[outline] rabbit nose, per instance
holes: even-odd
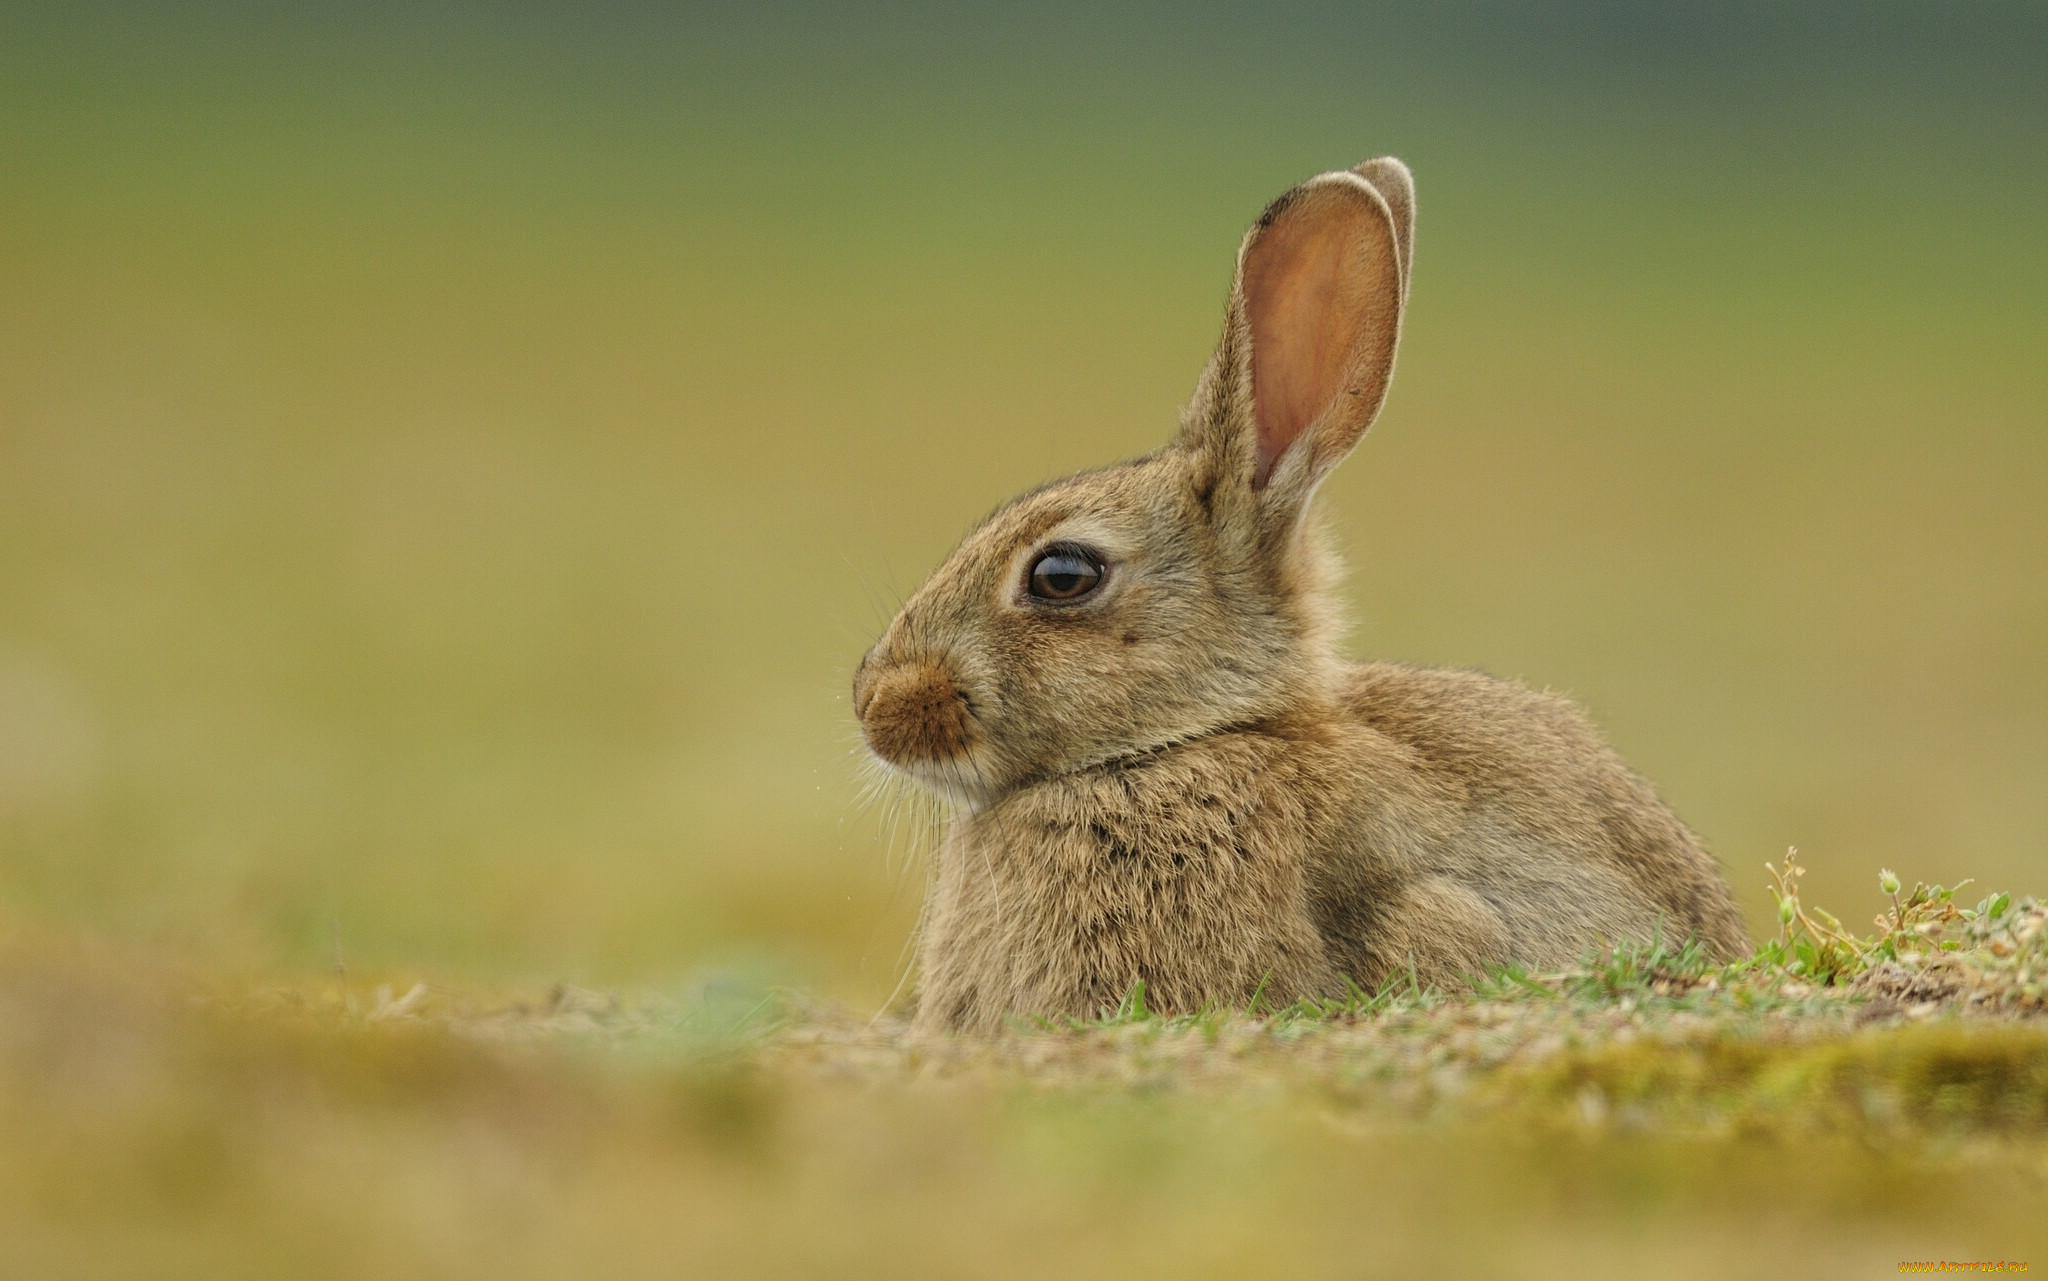
[[[974,731],[965,700],[955,680],[942,666],[915,660],[876,671],[863,671],[855,689],[855,709],[870,747],[884,760],[899,764],[950,759],[966,753],[973,745]]]

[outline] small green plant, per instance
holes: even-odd
[[[1902,898],[1899,878],[1889,868],[1880,871],[1880,890],[1891,899],[1892,910],[1873,919],[1880,932],[1869,951],[1873,959],[1901,960],[1910,963],[1933,951],[1959,951],[1962,945],[1959,939],[1947,937],[1952,927],[1976,918],[1978,911],[1959,907],[1953,902],[1955,892],[1971,882],[1966,880],[1953,888],[1918,883]],[[1979,906],[1981,910],[1995,918],[2009,908],[2010,895],[2001,894]]]
[[[2003,1004],[2034,1008],[2042,1003],[2048,972],[2048,906],[2000,892],[1968,908],[1956,901],[1969,879],[1952,886],[1916,882],[1909,892],[1892,869],[1880,869],[1877,887],[1890,906],[1874,918],[1875,936],[1853,936],[1833,914],[1801,902],[1798,879],[1806,872],[1791,849],[1782,868],[1769,864],[1780,932],[1749,957],[1723,969],[1723,977],[1734,982],[1781,977],[1828,987],[1867,986],[1883,966],[1893,987],[1903,978],[1939,969],[1950,995],[1965,989]]]
[[[1137,978],[1116,1009],[1103,1020],[1106,1024],[1133,1023],[1143,1022],[1153,1018],[1152,1012],[1148,1009],[1146,999],[1146,984],[1144,978]]]
[[[1760,946],[1749,962],[1749,968],[1771,969],[1803,980],[1826,985],[1837,985],[1867,967],[1866,945],[1849,934],[1839,919],[1820,907],[1803,904],[1799,891],[1799,880],[1807,870],[1798,864],[1796,847],[1788,850],[1783,867],[1765,863],[1774,883],[1770,887],[1779,924],[1779,935]]]

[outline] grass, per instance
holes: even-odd
[[[1500,968],[1453,995],[1402,982],[1332,1002],[1160,1018],[1137,989],[1095,1021],[1024,1023],[988,1042],[914,1036],[904,1022],[724,979],[665,997],[626,997],[563,986],[520,1001],[389,975],[331,975],[279,986],[203,974],[16,925],[0,947],[0,1274],[31,1276],[867,1276],[1396,1275],[1429,1268],[1467,1275],[1717,1275],[1768,1267],[1857,1276],[1910,1260],[2040,1258],[2048,1177],[2048,1019],[2040,1019],[2048,906],[1999,894],[1965,909],[1942,887],[1900,889],[1868,938],[1799,902],[1790,864],[1783,931],[1739,963],[1714,966],[1690,943],[1611,946],[1563,974]]]

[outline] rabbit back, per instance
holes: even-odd
[[[1717,958],[1732,959],[1748,947],[1741,916],[1711,855],[1642,778],[1628,768],[1571,700],[1471,671],[1376,663],[1348,668],[1340,682],[1340,715],[1361,737],[1349,767],[1355,801],[1336,840],[1310,853],[1306,873],[1331,963],[1367,983],[1411,964],[1441,980],[1509,960],[1544,969],[1569,965],[1591,947],[1628,938],[1698,938]]]

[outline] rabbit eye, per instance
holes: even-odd
[[[1086,596],[1098,587],[1103,577],[1102,567],[1091,557],[1076,549],[1061,549],[1049,550],[1034,563],[1030,574],[1028,588],[1032,597],[1052,601],[1070,601]]]

